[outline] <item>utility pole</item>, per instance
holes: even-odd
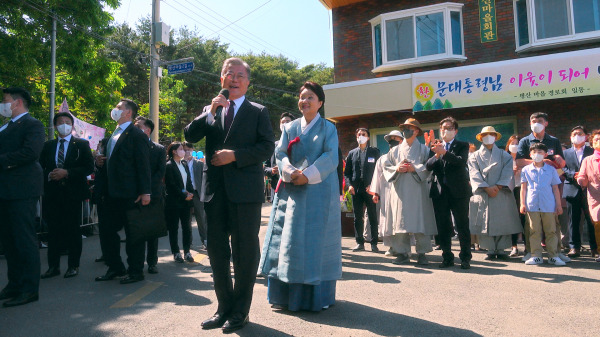
[[[159,136],[159,73],[158,75],[160,58],[158,53],[157,44],[158,35],[156,30],[160,22],[160,0],[152,0],[153,2],[151,32],[151,65],[149,85],[149,116],[155,126],[154,131],[151,136],[152,141],[158,142]]]
[[[56,31],[57,29],[56,18],[53,11],[52,24],[51,51],[51,69],[50,92],[50,101],[49,126],[48,139],[50,140],[54,139],[53,124],[55,104],[55,85],[56,69],[55,71],[56,63]]]

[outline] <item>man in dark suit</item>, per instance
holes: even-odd
[[[204,249],[207,243],[207,233],[206,214],[204,209],[205,197],[202,192],[205,165],[203,161],[193,157],[192,155],[195,146],[189,142],[184,142],[183,147],[186,156],[184,158],[190,172],[193,190],[193,208],[201,243],[199,248]]]
[[[143,273],[145,246],[145,240],[136,240],[138,235],[130,235],[131,226],[127,217],[127,211],[135,207],[137,202],[146,207],[151,202],[151,169],[149,157],[149,141],[147,136],[140,130],[133,125],[132,120],[137,113],[138,107],[132,100],[122,99],[111,112],[111,118],[119,124],[107,143],[106,156],[100,156],[96,158],[96,166],[102,167],[106,172],[106,197],[105,195],[107,222],[100,227],[100,238],[105,248],[103,252],[105,261],[109,268],[105,275],[97,277],[95,281],[108,281],[120,276],[128,275],[120,281],[121,285],[140,281],[144,279]],[[117,232],[125,227],[128,269],[126,271],[120,255],[120,238]]]
[[[366,189],[370,186],[376,163],[380,155],[379,149],[369,146],[369,142],[370,132],[364,128],[358,128],[356,132],[358,147],[350,151],[346,159],[346,166],[344,174],[352,199],[354,217],[355,237],[357,244],[352,251],[359,251],[364,250],[364,239],[363,235],[364,227],[364,208],[366,205],[371,231],[371,248],[373,252],[379,252],[377,247],[378,239],[378,226],[376,206],[372,199],[372,196],[367,193]]]
[[[455,139],[458,128],[458,123],[454,118],[448,117],[440,121],[440,135],[444,141],[432,142],[431,148],[434,154],[426,163],[426,169],[433,172],[433,179],[430,191],[430,196],[433,200],[439,240],[442,251],[443,262],[440,264],[440,268],[446,268],[454,265],[454,255],[451,250],[451,239],[454,233],[452,219],[453,215],[458,234],[461,250],[459,255],[462,269],[469,269],[472,256],[470,249],[471,245],[468,214],[470,197],[472,195],[467,168],[467,164],[469,149],[469,144]]]
[[[58,139],[47,141],[44,145],[40,158],[40,163],[44,171],[44,195],[42,203],[42,214],[48,225],[48,269],[40,278],[50,278],[60,274],[60,257],[62,249],[68,249],[68,268],[63,277],[68,278],[77,276],[79,272],[80,259],[82,250],[82,240],[80,227],[82,222],[82,201],[89,198],[89,188],[86,177],[94,171],[94,162],[88,140],[72,137],[72,130],[75,118],[69,113],[63,112],[54,115],[53,124],[59,135]]]
[[[571,207],[571,221],[568,228],[570,238],[569,247],[570,245],[569,257],[579,257],[581,249],[581,241],[580,224],[582,210],[588,227],[591,252],[597,252],[597,247],[593,223],[591,219],[587,201],[586,194],[578,184],[576,178],[583,160],[586,157],[594,154],[594,149],[585,145],[587,133],[584,126],[575,126],[571,132],[571,139],[572,147],[564,151],[566,165],[564,169],[566,179],[564,183],[563,192],[563,196]]]
[[[237,58],[231,58],[224,61],[221,76],[221,86],[229,91],[229,101],[221,93],[212,100],[211,105],[204,108],[203,113],[185,128],[186,141],[197,142],[206,137],[207,193],[213,197],[205,206],[207,215],[208,239],[208,253],[213,273],[214,285],[218,301],[218,310],[213,316],[201,323],[204,329],[222,328],[224,332],[231,332],[242,328],[247,322],[260,255],[258,238],[261,216],[261,207],[264,197],[263,163],[274,152],[274,139],[267,109],[261,105],[248,101],[245,97],[250,81],[250,69],[246,62]],[[230,257],[233,257],[235,280],[234,287],[230,269]],[[231,235],[231,247],[228,241]]]
[[[270,179],[271,197],[271,203],[274,196],[274,190],[277,186],[279,179],[279,170],[277,165],[275,155],[275,151],[270,158],[266,163],[264,168],[265,176]],[[293,115],[288,112],[283,112],[280,117],[280,129],[282,133],[284,128],[285,124],[289,123],[295,119]],[[279,143],[279,140],[275,140],[275,147],[277,147]]]
[[[45,136],[44,127],[41,122],[34,118],[27,112],[31,102],[31,95],[23,88],[8,88],[3,90],[3,102],[0,106],[0,115],[11,118],[8,123],[0,127],[0,235],[7,262],[8,285],[0,293],[0,300],[8,300],[3,303],[4,307],[21,305],[39,300],[40,260],[35,224],[36,205],[43,190],[43,172],[38,160],[42,150]]]
[[[147,136],[150,141],[149,157],[151,174],[151,191],[152,207],[163,207],[165,189],[164,184],[164,180],[166,164],[166,151],[163,145],[151,141],[150,136],[154,130],[154,124],[151,120],[141,116],[135,118],[134,125],[142,131]],[[148,239],[146,245],[147,252],[146,259],[148,266],[148,273],[153,274],[158,274],[157,264],[158,260],[158,238]]]

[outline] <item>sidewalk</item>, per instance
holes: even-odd
[[[256,284],[249,325],[239,332],[240,336],[540,336],[572,335],[597,337],[600,323],[596,318],[599,306],[600,266],[588,256],[562,267],[556,267],[545,264],[541,266],[525,266],[518,258],[507,262],[484,261],[485,253],[475,252],[471,270],[463,271],[458,267],[441,270],[436,266],[441,260],[441,253],[437,251],[430,253],[430,266],[417,267],[412,259],[410,264],[399,266],[391,264],[392,259],[369,251],[354,253],[350,249],[354,243],[354,238],[342,238],[343,278],[337,284],[337,304],[320,313],[295,313],[272,311],[267,301],[266,279],[259,278]],[[98,236],[85,238],[80,276],[67,280],[61,276],[41,281],[40,301],[22,307],[0,308],[0,336],[222,336],[219,330],[202,331],[199,323],[214,313],[216,306],[209,263],[204,251],[198,252],[197,263],[178,264],[173,261],[166,237],[159,240],[159,275],[146,275],[146,281],[127,285],[110,282],[94,282],[93,278],[106,272],[106,266],[92,261],[100,255]],[[262,215],[261,241],[264,235],[270,211],[270,204],[264,204]],[[0,287],[6,284],[6,261],[0,256]],[[46,250],[41,250],[42,271],[46,271]],[[61,272],[65,271],[67,257],[63,257]],[[200,242],[194,227],[194,243]]]

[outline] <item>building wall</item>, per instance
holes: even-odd
[[[575,98],[570,98],[521,103],[516,103],[424,112],[418,112],[414,115],[404,112],[388,112],[349,117],[339,119],[337,126],[340,145],[344,156],[352,149],[357,146],[355,132],[358,127],[364,127],[371,129],[392,127],[404,122],[408,117],[413,117],[423,124],[437,123],[445,117],[451,116],[457,119],[459,123],[459,130],[461,121],[485,118],[516,116],[517,120],[517,128],[519,137],[525,136],[531,133],[529,126],[529,116],[534,112],[541,111],[549,114],[549,119],[548,133],[557,137],[564,143],[570,144],[570,129],[577,125],[584,125],[589,131],[600,128],[600,120],[598,112],[600,105],[600,95]],[[507,138],[511,135],[502,135]]]
[[[335,83],[345,82],[378,77],[397,75],[467,65],[491,62],[547,54],[598,47],[600,43],[596,43],[531,52],[516,53],[513,5],[513,0],[496,0],[496,12],[498,41],[481,44],[478,0],[458,0],[454,1],[434,0],[430,1],[408,0],[371,0],[332,9],[335,77]],[[463,3],[463,22],[464,40],[466,61],[426,67],[417,67],[401,70],[373,74],[373,52],[371,32],[371,24],[367,21],[381,14],[430,5],[445,2]]]

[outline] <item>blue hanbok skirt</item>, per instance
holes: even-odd
[[[335,300],[336,284],[336,280],[322,282],[318,285],[312,285],[296,283],[286,283],[274,278],[268,278],[268,300],[270,304],[282,306],[291,311],[298,311],[302,310],[309,311],[320,311],[329,306],[334,304]]]

